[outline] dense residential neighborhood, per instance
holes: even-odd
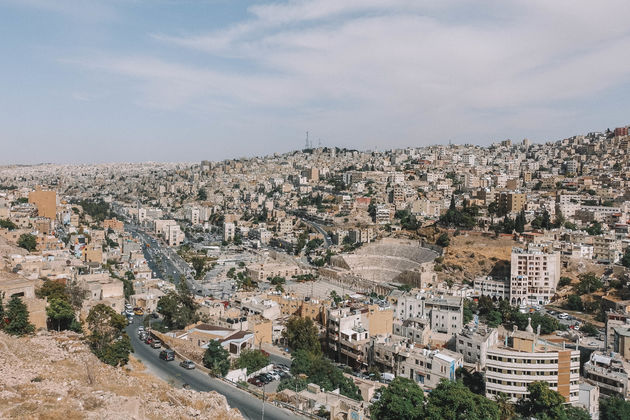
[[[426,400],[416,413],[396,413],[397,418],[440,418],[456,395],[470,399],[476,410],[487,406],[486,418],[567,418],[616,419],[614,412],[630,413],[630,191],[627,126],[542,144],[507,140],[484,147],[468,145],[446,145],[375,152],[311,146],[299,151],[254,158],[194,163],[5,166],[0,168],[0,273],[2,329],[11,335],[82,333],[91,351],[105,364],[123,367],[133,357],[162,369],[177,359],[183,375],[200,374],[246,396],[234,405],[244,414],[260,405],[268,417],[299,416],[344,419],[390,418],[396,399],[417,397]],[[536,398],[558,402],[542,408]],[[184,378],[174,385],[191,386]]]

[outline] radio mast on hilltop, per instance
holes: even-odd
[[[311,146],[309,140],[309,133],[310,132],[306,131],[306,138],[305,145],[305,149],[309,149]]]

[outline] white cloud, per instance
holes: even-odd
[[[566,0],[469,1],[363,0],[295,0],[282,3],[271,2],[250,7],[250,18],[218,32],[185,36],[154,34],[153,38],[168,45],[203,51],[213,61],[239,59],[232,68],[174,63],[168,60],[142,56],[113,57],[85,60],[82,64],[141,80],[142,103],[154,106],[178,108],[187,106],[204,107],[210,111],[261,112],[278,108],[285,111],[277,120],[289,113],[295,125],[312,123],[329,132],[354,133],[375,142],[388,131],[411,138],[422,135],[437,141],[441,130],[448,128],[456,136],[465,136],[473,126],[480,135],[493,135],[495,128],[517,123],[525,130],[540,123],[542,114],[571,118],[571,111],[553,110],[556,103],[569,100],[576,101],[630,81],[630,25],[626,25],[630,10],[630,1],[577,2]],[[476,120],[481,114],[488,118],[482,122]]]

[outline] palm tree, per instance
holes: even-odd
[[[515,409],[514,404],[512,404],[507,394],[501,392],[496,396],[495,401],[499,407],[500,417],[501,420],[509,420],[513,418],[515,414]]]

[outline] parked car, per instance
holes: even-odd
[[[264,384],[271,382],[266,376],[263,376],[263,374],[261,374],[254,377]]]
[[[162,345],[160,340],[153,340],[152,344],[151,342],[151,347],[155,349],[160,348],[161,348]]]
[[[134,311],[134,315],[140,316],[144,315],[144,310],[142,308],[136,307],[138,308],[134,308],[133,313]]]
[[[159,358],[166,361],[173,361],[175,357],[174,351],[172,350],[167,350],[162,350],[159,355]]]
[[[139,326],[138,329],[139,332],[143,332],[144,331],[144,327],[143,326]]]
[[[151,344],[153,342],[153,338],[151,336],[147,336],[149,337],[146,337],[145,342],[145,344]]]
[[[264,384],[258,377],[254,377],[249,379],[248,378],[248,383],[255,385],[255,386],[260,387],[264,385]]]
[[[271,371],[266,374],[270,375],[273,379],[274,380],[280,380],[281,378],[279,374],[275,371]]]
[[[194,362],[190,360],[186,360],[181,362],[180,361],[180,366],[186,369],[190,370],[195,369],[196,366]]]
[[[265,383],[269,383],[273,381],[274,379],[274,378],[271,374],[267,373],[260,374],[262,375],[260,376],[264,379]]]

